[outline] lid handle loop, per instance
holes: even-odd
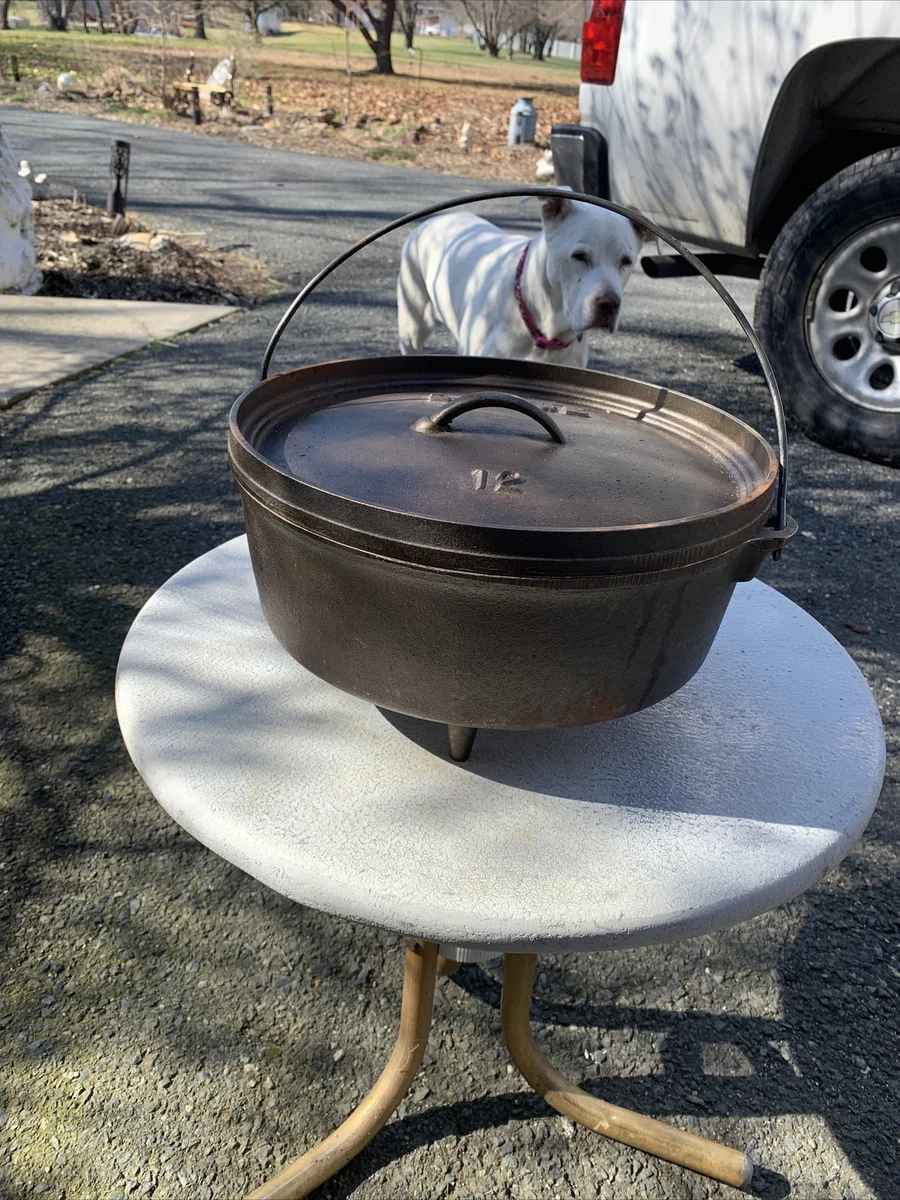
[[[431,435],[451,432],[451,422],[458,416],[472,410],[489,407],[510,409],[519,412],[532,418],[544,427],[553,441],[561,445],[565,444],[566,439],[556,422],[537,405],[513,394],[500,391],[485,391],[472,396],[462,398],[447,405],[435,414],[420,418],[412,428],[418,432]]]

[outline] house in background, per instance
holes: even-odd
[[[416,23],[416,34],[421,37],[437,36],[442,37],[470,37],[473,30],[471,22],[458,20],[448,4],[435,0],[435,3],[420,3]]]

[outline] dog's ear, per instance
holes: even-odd
[[[632,226],[641,244],[654,240],[655,236],[634,218],[630,218]],[[642,215],[638,213],[638,218]]]
[[[572,213],[573,205],[571,201],[561,197],[554,196],[546,199],[541,203],[542,218],[545,223],[560,221]]]

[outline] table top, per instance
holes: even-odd
[[[871,816],[884,776],[884,738],[874,699],[853,660],[821,625],[782,595],[758,581],[738,586],[706,664],[685,688],[647,711],[599,725],[539,733],[481,731],[467,764],[448,760],[444,727],[380,710],[323,682],[295,662],[272,637],[260,611],[246,541],[242,536],[197,559],[169,580],[143,608],[127,636],[119,663],[116,695],[120,724],[128,750],[151,791],[174,819],[212,850],[280,893],[317,909],[443,943],[522,951],[593,949],[660,942],[706,933],[754,916],[804,891],[848,852]]]

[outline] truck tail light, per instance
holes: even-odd
[[[614,82],[625,4],[625,0],[594,0],[589,19],[583,24],[581,68],[581,81],[609,86]]]

